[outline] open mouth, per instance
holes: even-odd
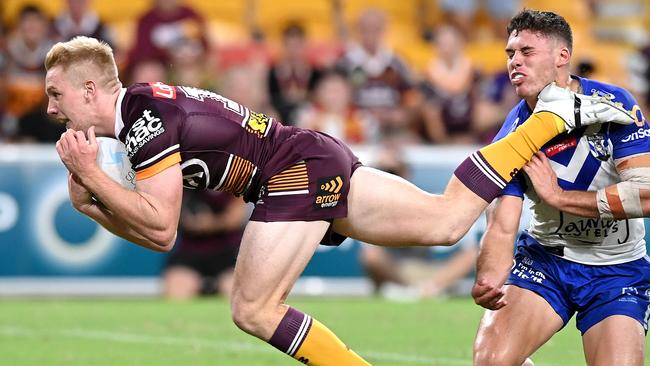
[[[523,73],[517,72],[513,72],[510,78],[512,83],[516,85],[522,83],[525,75]]]

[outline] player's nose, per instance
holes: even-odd
[[[58,109],[52,101],[48,101],[47,109],[47,113],[50,115],[55,115],[58,113]]]

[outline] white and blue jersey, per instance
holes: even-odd
[[[583,78],[577,78],[580,82],[583,94],[594,94],[607,96],[627,109],[635,112],[639,123],[630,125],[608,124],[590,126],[559,135],[541,148],[549,159],[551,165],[557,176],[560,187],[565,190],[594,191],[621,182],[620,177],[616,169],[617,162],[635,155],[650,153],[650,130],[642,115],[636,102],[629,92],[622,88]],[[523,197],[525,193],[532,201],[532,216],[528,230],[528,234],[544,246],[563,247],[563,258],[585,264],[599,265],[625,263],[641,258],[646,254],[644,219],[611,220],[578,217],[555,209],[539,199],[526,176],[520,173],[503,189],[503,194]],[[510,113],[495,140],[501,139],[526,120],[532,112],[523,99]]]
[[[650,262],[646,254],[644,219],[612,220],[579,217],[562,212],[540,201],[526,175],[520,173],[503,189],[503,194],[530,198],[532,215],[528,229],[517,241],[515,259],[507,283],[535,292],[549,303],[566,324],[577,311],[576,327],[583,333],[611,315],[625,315],[637,320],[647,332],[650,313]],[[650,130],[632,96],[625,89],[578,77],[583,94],[595,94],[607,96],[635,113],[638,123],[630,125],[607,124],[592,126],[559,135],[541,148],[558,177],[560,187],[567,190],[595,191],[622,181],[616,169],[618,163],[633,156],[650,153]],[[502,138],[530,116],[531,111],[523,100],[510,113],[496,139]]]

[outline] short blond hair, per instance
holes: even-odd
[[[45,62],[46,71],[57,66],[62,66],[66,72],[73,64],[75,67],[73,76],[77,81],[82,82],[90,77],[90,72],[94,71],[98,82],[99,86],[108,90],[112,90],[121,87],[121,83],[118,77],[118,70],[115,61],[112,49],[106,42],[100,41],[94,38],[82,36],[78,36],[67,42],[58,42],[51,48],[46,57]]]

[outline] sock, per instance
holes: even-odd
[[[459,166],[454,173],[459,180],[469,189],[489,203],[498,196],[505,186],[543,145],[559,134],[566,131],[564,121],[558,116],[550,112],[545,111],[533,114],[522,124],[504,138],[489,145],[474,153]]]
[[[291,356],[304,364],[315,366],[371,366],[354,352],[353,352],[332,332],[322,324],[308,315],[290,307],[268,343]]]

